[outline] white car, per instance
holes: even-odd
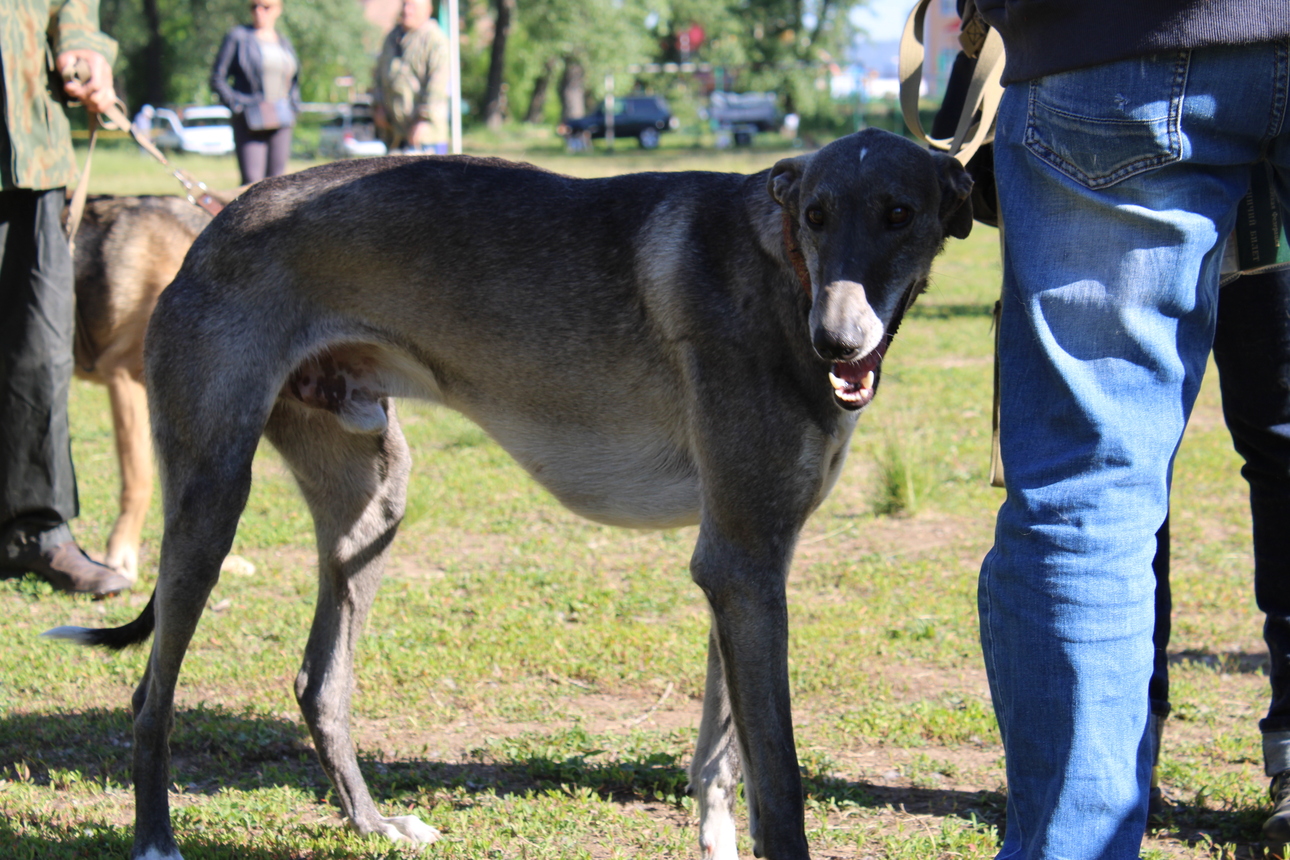
[[[150,133],[153,141],[159,148],[209,155],[226,155],[235,151],[230,109],[221,105],[189,107],[180,113],[166,108],[158,108],[153,110]]]
[[[364,102],[359,102],[342,107],[341,112],[323,125],[320,132],[319,155],[330,158],[347,158],[386,155],[387,151],[386,145],[378,139],[372,118],[370,105]]]

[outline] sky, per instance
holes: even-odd
[[[899,39],[905,22],[911,10],[915,4],[915,0],[869,0],[868,5],[853,12],[851,16],[853,23],[868,30],[873,41],[887,41]]]

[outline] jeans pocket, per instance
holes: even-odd
[[[1110,63],[1036,79],[1030,83],[1024,144],[1031,153],[1071,179],[1091,189],[1105,188],[1138,174],[1182,159],[1181,114],[1190,56],[1189,51]]]

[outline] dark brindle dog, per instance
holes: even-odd
[[[568,508],[599,521],[639,528],[701,524],[690,572],[710,602],[712,620],[704,710],[691,777],[701,812],[700,843],[708,858],[736,857],[733,806],[741,769],[755,849],[770,858],[807,858],[801,787],[790,715],[785,582],[798,531],[837,479],[858,412],[874,395],[885,349],[947,235],[964,237],[970,229],[969,178],[957,164],[887,132],[864,131],[755,175],[662,172],[585,181],[491,159],[397,158],[334,164],[258,183],[227,208],[196,241],[173,285],[162,294],[148,332],[146,368],[165,504],[165,528],[156,593],[141,618],[118,630],[59,629],[51,633],[90,644],[123,647],[157,632],[145,676],[134,697],[135,858],[178,859],[168,815],[169,737],[179,668],[248,498],[256,442],[266,434],[291,467],[314,515],[321,573],[316,615],[294,689],[348,823],[359,832],[429,842],[437,833],[414,817],[382,818],[359,771],[348,728],[354,652],[402,512],[411,459],[396,418],[393,397],[420,397],[446,404],[475,420]]]

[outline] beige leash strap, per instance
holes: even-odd
[[[89,120],[90,130],[90,135],[85,164],[69,202],[66,228],[70,250],[73,258],[75,254],[75,239],[84,211],[88,190],[91,164],[97,138],[98,124],[95,113],[91,112]]]
[[[912,134],[929,148],[947,153],[966,165],[982,146],[992,141],[998,108],[1004,91],[1001,78],[1005,63],[1003,43],[999,34],[982,19],[973,0],[965,1],[959,39],[964,54],[977,60],[953,138],[930,138],[924,130],[919,116],[918,105],[924,57],[924,32],[926,12],[932,0],[918,0],[907,20],[902,36],[899,57],[900,102],[906,124]],[[999,344],[1002,297],[994,304],[992,316],[994,358],[993,369],[992,428],[989,479],[991,486],[1004,487],[1004,469],[1000,451],[1000,395]],[[998,229],[1001,251],[1003,245],[1004,223],[1000,213]]]
[[[985,144],[993,139],[994,120],[1004,88],[1001,84],[1004,55],[1002,39],[996,31],[986,26],[972,2],[966,3],[960,42],[966,54],[977,60],[955,134],[950,138],[930,138],[923,128],[918,108],[924,58],[924,31],[926,12],[932,0],[919,0],[908,17],[902,36],[899,55],[900,100],[905,123],[915,138],[932,149],[948,153],[964,164]]]

